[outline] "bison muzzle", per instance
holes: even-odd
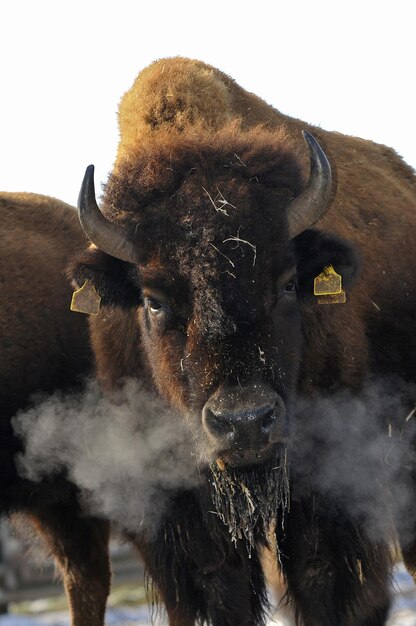
[[[287,438],[285,415],[285,406],[283,400],[272,388],[260,383],[247,384],[242,388],[221,385],[209,399],[204,406],[202,414],[202,420],[204,428],[218,450],[217,455],[230,464],[254,463],[263,460],[274,444],[284,442]]]

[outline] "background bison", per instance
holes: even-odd
[[[193,436],[196,461],[205,480],[199,489],[179,491],[156,536],[138,532],[135,540],[165,604],[171,625],[189,625],[197,621],[235,625],[263,623],[266,595],[257,548],[267,542],[268,526],[275,517],[280,562],[299,620],[305,624],[383,625],[387,614],[390,561],[388,537],[374,539],[360,520],[351,517],[337,498],[326,498],[296,475],[296,461],[303,457],[299,444],[291,456],[292,500],[288,506],[288,438],[298,395],[310,399],[343,388],[358,391],[370,375],[396,374],[405,380],[414,380],[415,305],[413,240],[416,222],[415,178],[412,170],[391,150],[371,142],[324,131],[281,114],[216,70],[200,62],[177,58],[158,61],[143,71],[120,103],[120,142],[116,162],[105,189],[100,213],[95,201],[91,167],[87,171],[80,197],[81,222],[93,245],[72,264],[71,275],[78,286],[89,280],[101,296],[101,313],[89,322],[98,378],[105,389],[116,389],[127,376],[141,378],[183,415]],[[314,279],[331,264],[341,277],[347,303],[325,306],[314,295]],[[409,542],[402,545],[405,559],[412,570],[415,555]],[[305,410],[295,422],[301,434]]]
[[[0,430],[0,500],[2,513],[23,512],[44,538],[62,572],[71,607],[73,624],[88,626],[103,623],[105,603],[109,585],[109,568],[107,552],[107,527],[106,523],[81,516],[76,487],[57,474],[36,482],[25,480],[17,475],[16,454],[22,451],[22,441],[12,432],[11,419],[17,410],[30,407],[33,393],[73,389],[81,384],[81,377],[91,368],[91,356],[86,322],[84,317],[70,312],[71,291],[63,273],[69,260],[85,242],[75,209],[52,198],[31,194],[1,193],[0,198],[1,227],[0,232],[0,275],[2,294],[0,302]]]

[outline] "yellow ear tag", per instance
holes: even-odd
[[[342,276],[336,273],[332,265],[328,265],[314,280],[314,295],[318,297],[318,304],[329,304],[346,303],[346,296],[345,292],[342,288]]]
[[[101,298],[92,284],[87,281],[85,281],[82,287],[73,293],[70,307],[71,311],[79,312],[87,314],[95,315],[99,314]]]

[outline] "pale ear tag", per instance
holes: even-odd
[[[71,311],[79,312],[94,315],[99,314],[101,298],[91,283],[87,281],[85,281],[82,287],[73,293],[70,307]]]
[[[342,291],[342,279],[341,275],[337,274],[334,269],[332,265],[330,265],[325,267],[321,273],[314,280],[314,295],[318,296],[327,295],[331,295],[340,294]]]
[[[342,288],[342,276],[336,273],[332,265],[330,265],[325,267],[321,273],[314,280],[314,295],[318,297],[318,304],[329,304],[346,303],[346,296],[345,292]]]

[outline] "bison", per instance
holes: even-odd
[[[92,165],[87,170],[79,197],[80,220],[91,244],[69,267],[74,285],[93,284],[100,299],[100,313],[89,320],[98,381],[104,390],[115,390],[127,377],[140,378],[182,415],[192,435],[195,459],[203,479],[200,488],[178,491],[159,527],[137,532],[134,540],[167,610],[170,626],[190,626],[196,623],[233,626],[264,624],[267,596],[259,554],[274,525],[280,563],[299,622],[305,625],[372,626],[384,624],[388,611],[391,558],[387,539],[376,539],[334,499],[324,497],[317,488],[296,489],[295,453],[291,461],[292,421],[299,395],[309,398],[338,389],[359,390],[369,376],[394,373],[406,380],[415,379],[416,307],[414,237],[416,230],[416,190],[414,173],[393,150],[379,144],[321,129],[282,114],[217,70],[199,61],[176,58],[159,60],[143,70],[119,104],[120,141],[114,168],[108,179],[99,209],[95,197]],[[416,551],[411,543],[401,546],[409,570],[415,571]],[[313,287],[316,278],[324,289]]]
[[[65,267],[78,249],[86,246],[75,208],[52,198],[28,193],[0,193],[1,226],[0,233],[0,277],[2,292],[0,303],[0,405],[1,409],[0,468],[0,498],[2,514],[20,513],[32,523],[42,536],[61,570],[70,602],[73,624],[88,626],[103,623],[105,602],[109,589],[108,526],[106,522],[83,516],[78,500],[78,490],[61,475],[48,476],[39,482],[33,482],[18,476],[16,460],[23,447],[22,440],[13,432],[12,419],[17,410],[29,407],[35,392],[47,394],[59,389],[63,391],[79,387],[85,374],[90,371],[92,359],[85,317],[74,315],[69,309],[71,290],[65,278]]]

